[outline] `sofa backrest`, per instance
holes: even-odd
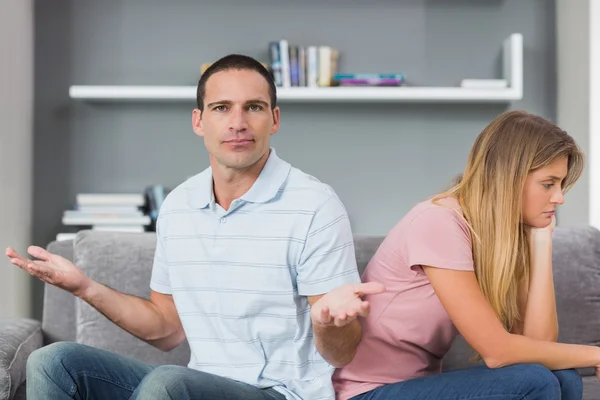
[[[46,283],[44,289],[42,328],[44,335],[44,342],[47,344],[59,341],[75,341],[75,304],[74,297],[69,293]],[[72,261],[74,260],[73,240],[66,240],[64,241],[53,241],[47,246],[47,250],[52,253],[59,255]]]
[[[72,248],[71,258],[82,271],[93,279],[118,291],[144,298],[149,298],[150,292],[149,284],[155,247],[155,234],[150,232],[140,233],[122,233],[85,230],[78,233],[74,241],[54,242],[48,246],[49,251],[55,250],[63,252],[59,255],[68,256],[67,248],[70,244]],[[60,340],[74,341],[132,357],[151,364],[164,364],[187,365],[190,353],[187,341],[171,352],[163,352],[122,330],[85,302],[65,292],[46,284],[43,329],[49,342]]]
[[[52,241],[47,247],[48,251],[73,261],[87,273],[95,269],[95,257],[103,256],[100,249],[105,249],[109,255],[121,249],[128,254],[133,254],[149,262],[144,263],[139,260],[129,260],[133,263],[127,267],[138,276],[148,277],[148,283],[144,285],[149,292],[148,286],[151,269],[151,260],[150,255],[154,253],[155,246],[153,233],[132,234],[124,233],[115,233],[109,234],[90,231],[81,231],[77,240]],[[45,285],[42,326],[46,337],[46,343],[52,343],[58,341],[76,341],[76,323],[75,298],[70,294],[51,285]],[[380,244],[384,237],[379,235],[356,235],[355,240],[358,269],[361,274]],[[122,263],[117,259],[114,264],[106,266],[107,270],[122,269]],[[106,273],[106,280],[102,282],[113,288],[114,275]],[[81,256],[75,261],[75,248],[80,249]],[[111,244],[119,248],[111,248]],[[89,255],[90,251],[94,251],[93,255]]]
[[[553,256],[553,269],[560,328],[560,341],[568,343],[593,344],[600,342],[600,296],[600,231],[590,227],[557,228],[554,235]],[[74,241],[52,242],[48,247],[49,251],[73,260],[89,276],[117,290],[146,298],[150,297],[149,283],[155,246],[155,233],[119,233],[88,231],[81,231]],[[150,363],[186,365],[189,360],[189,348],[187,343],[168,353],[161,352],[117,327],[86,303],[59,289],[46,285],[44,300],[43,328],[48,342],[63,340],[76,341],[134,357]],[[361,274],[385,236],[357,235],[355,241],[357,263]],[[473,351],[460,336],[444,360],[444,371],[468,367]]]

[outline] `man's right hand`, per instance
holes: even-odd
[[[11,248],[7,248],[6,252],[6,256],[10,258],[10,262],[15,265],[43,281],[72,293],[77,296],[81,296],[91,284],[91,279],[88,277],[70,261],[60,256],[51,253],[40,247],[34,246],[30,246],[27,252],[38,260],[31,260],[24,257]]]
[[[41,247],[29,246],[28,252],[35,260],[31,260],[18,254],[13,248],[7,248],[6,253],[12,263],[43,281],[72,293],[87,302],[120,327],[135,336],[164,351],[168,351],[176,347],[185,340],[185,334],[173,299],[171,295],[151,291],[149,300],[134,295],[124,294],[91,279],[66,258],[50,253]]]

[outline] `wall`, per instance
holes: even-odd
[[[572,225],[588,223],[590,212],[589,190],[590,160],[590,125],[591,121],[590,94],[590,1],[580,1],[576,7],[566,0],[556,0],[557,60],[557,122],[572,135],[584,151],[586,156],[586,168],[578,183],[569,194],[568,201],[561,207],[559,220]]]
[[[268,61],[267,41],[285,38],[296,44],[329,44],[341,50],[340,68],[341,72],[404,72],[412,85],[457,85],[462,78],[489,78],[501,75],[501,42],[512,33],[519,32],[524,35],[524,100],[509,105],[555,119],[555,1],[489,0],[415,0],[393,1],[336,0],[299,2],[275,0],[219,1],[179,1],[168,4],[159,0],[64,1],[62,8],[44,1],[36,1],[36,88],[34,241],[45,245],[60,229],[61,211],[72,206],[76,193],[90,191],[139,192],[146,185],[157,183],[173,186],[207,166],[208,158],[202,142],[191,130],[192,103],[87,104],[69,100],[67,91],[70,84],[152,84],[195,85],[201,64],[233,52],[241,52]],[[385,233],[414,203],[446,187],[451,178],[462,170],[469,148],[484,125],[507,108],[497,105],[337,104],[282,104],[282,129],[272,138],[279,155],[334,187],[346,205],[356,233]],[[573,213],[573,220],[586,219],[581,213]],[[579,197],[569,199],[578,204]]]
[[[32,171],[33,111],[33,6],[30,0],[8,0],[0,2],[0,76],[0,155],[0,275],[0,318],[29,316],[30,300],[30,278],[28,274],[11,265],[4,254],[6,247],[12,247],[23,253],[31,240]]]

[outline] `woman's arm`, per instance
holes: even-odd
[[[565,344],[541,340],[521,335],[508,333],[504,328],[480,290],[474,271],[460,271],[427,266],[423,266],[425,272],[442,304],[457,328],[466,340],[482,357],[488,367],[495,368],[522,363],[536,363],[541,364],[552,370],[588,367],[595,367],[600,365],[600,348],[595,346]]]
[[[530,274],[529,285],[525,294],[526,302],[525,307],[521,308],[523,323],[521,333],[529,338],[548,341],[556,341],[558,337],[558,323],[555,299],[555,294],[552,267],[552,232],[550,228],[532,229],[529,238],[530,260]]]

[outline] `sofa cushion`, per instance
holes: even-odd
[[[19,387],[16,392],[14,397],[13,400],[26,400],[26,382],[23,382]]]
[[[12,399],[15,395],[18,389],[25,380],[27,359],[32,352],[42,346],[42,341],[41,326],[39,322],[31,319],[24,318],[22,319],[14,319],[4,320],[0,322],[0,400]]]
[[[583,400],[596,400],[600,399],[600,382],[596,376],[587,376],[583,378]]]
[[[359,272],[361,276],[365,269],[367,265],[381,244],[385,237],[384,235],[355,235],[354,238],[356,259]]]
[[[600,344],[600,232],[592,227],[580,227],[578,228],[557,228],[554,234],[553,245],[553,270],[558,316],[560,328],[559,335],[559,342],[593,345]],[[585,370],[584,374],[590,374],[593,370]]]
[[[74,252],[77,265],[90,277],[118,291],[148,299],[150,294],[149,284],[150,280],[155,246],[155,233],[123,233],[88,231],[79,231],[74,243]],[[121,329],[84,301],[77,299],[75,303],[77,328],[76,329],[76,341],[85,344],[132,357],[151,364],[164,364],[187,365],[190,358],[189,346],[186,342],[170,352],[163,352],[159,350]]]

